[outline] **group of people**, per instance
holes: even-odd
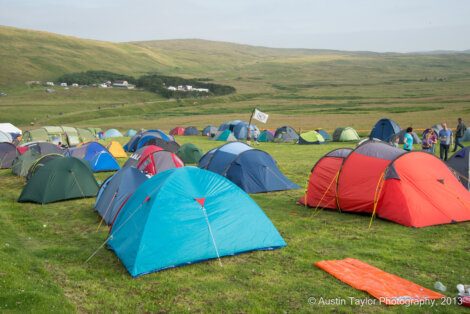
[[[453,131],[449,128],[445,122],[441,124],[442,128],[438,133],[431,128],[427,129],[423,132],[422,145],[422,150],[434,154],[435,152],[435,147],[438,142],[439,144],[439,153],[440,159],[446,161],[448,158],[449,150],[454,141],[454,148],[453,152],[455,152],[458,147],[463,148],[462,140],[465,134],[467,128],[462,119],[458,117],[458,123],[455,132],[455,143],[454,140],[454,136]],[[414,142],[412,133],[414,128],[408,127],[404,136],[403,145],[403,149],[410,152],[413,148],[413,142]]]

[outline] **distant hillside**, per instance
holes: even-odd
[[[30,80],[51,80],[65,73],[90,70],[107,70],[120,73],[131,74],[141,74],[150,71],[156,71],[172,66],[171,61],[155,52],[132,44],[117,44],[90,40],[86,40],[43,32],[33,31],[7,27],[0,27],[0,56],[1,62],[0,85],[11,85]]]
[[[449,67],[459,72],[468,66],[469,54],[452,52],[439,52],[415,54],[406,54],[363,52],[346,52],[330,50],[298,49],[279,49],[194,39],[145,41],[141,42],[117,43],[89,40],[43,32],[0,26],[0,56],[1,60],[0,85],[16,85],[32,80],[53,80],[64,74],[92,70],[102,70],[134,76],[155,72],[165,75],[174,75],[190,78],[209,78],[224,84],[234,85],[238,89],[251,92],[262,84],[269,90],[271,85],[282,88],[279,84],[313,84],[338,83],[338,79],[355,81],[366,79],[370,81],[403,79],[405,72],[414,79],[432,76],[448,76],[450,71],[435,70]],[[364,69],[368,72],[367,76],[363,75]]]

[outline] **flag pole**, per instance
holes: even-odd
[[[258,108],[254,107],[251,113],[251,115],[249,121],[247,132],[247,142],[248,144],[252,143],[250,142],[251,136],[250,134],[251,130],[250,130],[252,118],[255,112],[255,110]]]

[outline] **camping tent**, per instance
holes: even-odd
[[[470,147],[465,147],[461,149],[450,158],[446,162],[448,166],[452,168],[457,174],[461,183],[470,191]]]
[[[181,146],[177,152],[178,157],[186,164],[193,164],[198,163],[203,154],[201,150],[195,145],[190,143],[186,143]]]
[[[73,146],[81,143],[94,140],[96,137],[88,130],[77,128],[65,126],[46,126],[39,129],[31,130],[24,132],[22,139],[23,143],[38,141],[45,141],[57,144],[60,142],[69,146]]]
[[[30,143],[24,144],[22,146],[28,149],[22,154],[17,156],[13,162],[12,167],[12,172],[19,176],[26,177],[30,169],[37,160],[41,157],[50,154],[54,154],[63,155],[62,149],[57,146],[47,142],[34,142]]]
[[[53,154],[47,154],[40,157],[36,160],[33,163],[29,168],[28,172],[25,179],[29,180],[36,172],[38,170],[50,161],[51,161],[55,159],[64,157],[63,154],[57,154],[51,153]]]
[[[63,154],[63,151],[64,152],[62,148],[58,146],[48,142],[29,142],[23,144],[18,147],[22,148],[26,148],[26,150],[30,150],[34,151],[40,155],[44,155],[54,153],[59,154]]]
[[[86,128],[86,130],[90,131],[92,135],[96,138],[98,138],[98,134],[103,131],[101,130],[103,129],[96,127],[90,127]]]
[[[217,127],[209,125],[203,129],[202,134],[203,136],[214,137],[218,130]]]
[[[401,130],[400,126],[394,121],[390,119],[386,118],[381,118],[375,125],[372,129],[369,138],[375,138],[386,142],[390,142],[392,139],[392,137],[399,133]]]
[[[184,133],[185,136],[199,135],[199,132],[197,128],[193,126],[192,126],[185,128]]]
[[[28,173],[29,169],[33,164],[41,155],[37,154],[35,151],[29,150],[23,154],[19,155],[13,160],[11,170],[12,168],[12,173],[18,176],[26,177]]]
[[[304,133],[300,134],[298,142],[298,144],[321,144],[325,143],[325,140],[321,134],[315,131],[311,131]]]
[[[157,138],[161,139],[166,142],[173,141],[173,137],[166,134],[160,130],[156,129],[154,130],[148,130],[139,132],[130,139],[128,143],[124,145],[124,149],[129,152],[134,152],[141,147],[145,145],[150,145],[153,138]]]
[[[82,159],[86,160],[89,164],[93,172],[110,171],[115,171],[120,169],[119,165],[115,158],[111,154],[104,146],[97,142],[90,142],[82,145],[78,147],[71,148],[66,151],[65,155]]]
[[[436,134],[440,133],[438,132],[443,129],[442,126],[442,124],[436,124],[432,126],[432,128],[436,133]]]
[[[185,129],[186,128],[180,127],[176,127],[171,130],[170,130],[169,134],[172,135],[184,135]]]
[[[218,131],[216,135],[214,136],[213,140],[219,141],[223,141],[232,142],[237,141],[237,139],[230,130],[227,129],[223,131]]]
[[[0,142],[7,142],[11,143],[13,140],[12,135],[11,137],[10,133],[7,133],[0,130]]]
[[[10,135],[13,140],[22,135],[22,131],[11,123],[0,123],[0,132],[6,133]]]
[[[112,226],[108,242],[109,247],[115,252],[130,274],[134,277],[165,269],[256,250],[270,250],[284,247],[286,244],[272,223],[257,204],[245,193],[228,180],[214,173],[191,167],[170,170],[152,178],[140,186],[122,208]]]
[[[274,141],[274,137],[272,133],[270,131],[266,130],[265,130],[261,132],[258,138],[258,142],[272,142]]]
[[[332,139],[329,133],[322,129],[316,129],[315,131],[319,133],[324,139],[326,141],[331,141]]]
[[[37,169],[24,188],[18,200],[20,202],[34,202],[43,204],[70,199],[89,197],[94,197],[98,191],[98,185],[88,165],[79,159],[72,157],[60,157],[49,161],[44,166]]]
[[[310,177],[306,196],[300,199],[300,202],[316,208],[326,208],[337,209],[343,212],[368,213],[406,226],[421,227],[470,220],[470,193],[466,190],[442,161],[429,153],[417,151],[408,153],[383,142],[369,141],[359,146],[352,151],[345,151],[341,154],[333,152],[320,159],[313,168]]]
[[[137,131],[133,129],[128,129],[130,130],[126,131],[125,136],[127,137],[131,137],[135,136],[138,132]]]
[[[16,146],[11,143],[7,142],[4,142],[0,143],[0,169],[3,168],[11,168],[14,160],[19,154],[18,150],[17,150]]]
[[[399,138],[399,144],[404,144],[404,137],[406,133],[406,130],[401,130],[401,131],[391,137],[391,142],[394,143],[397,137]],[[413,138],[413,144],[421,144],[422,142],[418,135],[414,132],[411,133],[411,134]]]
[[[283,126],[277,129],[276,130],[274,136],[274,141],[277,142],[291,142],[295,143],[299,140],[299,136],[295,130],[292,127],[288,126]]]
[[[356,131],[353,128],[349,127],[340,127],[335,130],[333,134],[333,141],[337,142],[356,141],[360,140],[360,138]]]
[[[116,141],[111,141],[106,147],[113,157],[118,158],[126,158],[128,157],[126,153],[120,143]]]
[[[111,224],[119,210],[127,200],[141,184],[148,180],[148,177],[141,171],[133,167],[127,167],[120,170],[106,180],[101,186],[99,190],[95,204],[95,208],[106,223]]]
[[[138,150],[136,153],[132,154],[128,161],[127,160],[123,167],[128,167],[132,166],[137,168],[143,172],[149,175],[155,175],[166,170],[174,168],[183,167],[184,164],[180,158],[174,153],[162,149],[162,148],[152,145],[148,145],[150,146],[145,146]]]
[[[253,134],[255,130],[259,130],[256,125],[252,124],[248,127],[248,123],[244,121],[238,120],[234,120],[221,124],[219,127],[218,131],[224,131],[228,129],[229,130],[233,133],[234,137],[239,140],[243,140],[247,139],[248,132],[248,128],[250,130],[250,138],[253,139]]]
[[[104,132],[103,138],[107,139],[108,138],[123,137],[122,133],[120,132],[116,129],[108,129],[108,130]]]
[[[211,150],[202,157],[199,162],[199,168],[206,169],[212,171],[226,177],[248,193],[256,193],[285,190],[300,188],[284,176],[278,168],[275,161],[268,153],[251,147],[241,142],[233,142],[221,146]]]

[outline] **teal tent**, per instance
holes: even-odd
[[[156,175],[141,185],[124,205],[113,223],[107,245],[115,252],[129,272],[134,277],[149,273],[211,259],[257,250],[270,250],[283,247],[287,245],[274,226],[258,205],[248,195],[227,179],[215,173],[193,167],[184,167],[169,170]]]

